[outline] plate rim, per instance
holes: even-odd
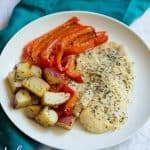
[[[16,37],[18,33],[28,26],[34,22],[38,21],[44,18],[54,16],[61,15],[65,14],[64,15],[69,13],[71,14],[76,13],[80,13],[85,14],[94,15],[105,18],[122,26],[132,33],[133,34],[142,42],[149,52],[150,52],[150,48],[147,44],[135,31],[130,28],[129,27],[129,26],[118,20],[112,17],[99,13],[88,11],[82,11],[76,10],[78,11],[62,11],[49,14],[46,15],[38,18],[28,23],[17,31],[9,40],[5,45],[0,55],[0,60],[2,60],[1,57],[2,59],[5,49],[7,49],[7,45],[11,42],[12,39]],[[0,104],[3,110],[7,117],[15,127],[19,129],[19,131],[26,135],[28,137],[35,141],[40,143],[41,144],[51,147],[51,148],[62,149],[61,147],[57,146],[51,146],[46,143],[45,143],[39,139],[34,138],[34,137],[27,133],[18,126],[17,123],[16,123],[10,118],[8,114],[8,110],[6,108],[5,110],[4,102],[3,104],[1,100],[0,103]],[[118,145],[130,138],[132,138],[130,137],[137,133],[137,131],[141,130],[141,129],[148,120],[149,120],[150,116],[146,119],[146,120],[141,126],[141,127],[136,130],[131,134],[123,139],[119,142],[118,143],[108,144],[108,146],[104,146],[99,149],[107,148]]]

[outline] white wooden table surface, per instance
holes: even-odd
[[[128,140],[121,144],[104,150],[150,150],[150,118],[149,121],[144,125],[142,129],[141,129],[134,135]],[[134,30],[134,31],[142,37],[149,47],[150,47],[150,8],[149,8],[142,17],[139,18],[131,24],[130,28]],[[19,1],[20,0],[0,0],[0,29],[1,29],[6,26],[9,19],[11,15],[12,11],[15,6]],[[41,145],[39,149],[40,150],[52,150],[52,149],[43,145]]]

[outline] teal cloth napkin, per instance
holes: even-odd
[[[28,23],[42,16],[52,13],[61,11],[74,10],[79,10],[90,11],[99,13],[107,15],[115,18],[129,25],[131,22],[144,13],[144,12],[150,5],[150,0],[71,0],[22,0],[16,7],[13,12],[12,16],[7,27],[4,29],[0,31],[0,52],[1,52],[5,45],[12,36],[21,28]],[[36,142],[26,136],[17,129],[8,119],[4,113],[1,107],[0,108],[0,121],[1,119],[0,128],[0,150],[3,150],[5,146],[6,148],[10,150],[16,150],[19,145],[22,146],[22,150],[33,150],[38,149],[39,143]]]

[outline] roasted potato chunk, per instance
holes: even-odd
[[[43,97],[42,100],[42,104],[45,105],[53,106],[63,104],[65,102],[69,99],[69,94],[68,93],[60,92],[57,93],[53,92],[47,92],[49,91],[45,92]]]
[[[22,84],[24,88],[25,87],[26,88],[31,92],[40,97],[42,97],[46,91],[50,88],[49,84],[42,79],[38,77],[30,77],[30,78],[23,80]]]
[[[26,89],[20,89],[16,94],[15,96],[14,103],[13,103],[15,108],[20,108],[25,107],[31,104],[31,97],[29,93]]]
[[[35,118],[37,122],[41,125],[45,127],[52,126],[56,123],[58,119],[58,115],[57,112],[52,109],[51,109],[47,106],[45,107],[44,107],[36,117],[37,118]]]
[[[20,87],[21,89],[22,84],[21,81],[16,81],[15,78],[15,70],[9,73],[7,78],[8,80],[9,85],[13,93],[16,92]]]
[[[32,76],[32,73],[30,69],[30,64],[26,62],[27,63],[19,63],[16,67],[16,74],[15,78],[18,80],[23,80],[24,79]]]
[[[50,84],[60,84],[64,81],[63,80],[61,76],[56,70],[49,68],[45,68],[44,71],[44,76],[46,79],[46,81]]]
[[[32,65],[31,68],[31,72],[33,76],[40,77],[41,79],[42,72],[41,68],[35,65]]]
[[[41,107],[40,105],[30,105],[32,106],[28,106],[24,108],[24,109],[26,116],[32,119],[33,119],[37,116],[40,111]]]

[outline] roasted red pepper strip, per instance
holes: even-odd
[[[55,55],[56,63],[55,63],[58,70],[62,72],[66,70],[67,69],[62,66],[62,58],[64,54],[64,47],[63,49],[64,45],[70,44],[69,43],[72,38],[72,33],[75,37],[77,31],[78,34],[81,33],[89,32],[89,30],[91,31],[92,29],[85,30],[85,27],[84,27],[80,25],[76,25],[76,28],[72,28],[72,30],[69,29],[68,31],[69,33],[71,35],[68,35],[68,32],[67,35],[69,36],[66,36],[62,37],[61,41],[60,39],[59,41],[56,45],[55,50]],[[80,31],[84,30],[83,31],[83,32]],[[64,33],[65,35],[66,35],[66,33]]]
[[[41,54],[40,66],[43,68],[50,67],[52,67],[54,62],[54,55],[52,55],[52,54],[54,50],[55,45],[58,43],[58,40],[54,40],[48,47],[48,48],[45,49]]]
[[[77,17],[73,17],[67,21],[63,24],[43,35],[37,38],[29,43],[25,46],[23,56],[23,60],[24,60],[32,64],[40,65],[40,56],[39,58],[40,53],[48,47],[50,43],[49,42],[54,36],[55,34],[55,37],[59,37],[60,32],[62,33],[65,29],[67,33],[69,27],[75,24],[76,24],[80,25],[78,23],[79,19]]]
[[[76,71],[75,73],[75,70],[76,56],[75,55],[71,55],[66,57],[67,61],[66,67],[67,65],[66,69],[67,68],[66,72],[67,76],[71,78],[73,80],[79,83],[83,83],[84,82],[84,78],[82,74],[81,73]]]
[[[33,45],[32,44],[31,42],[29,46],[24,48],[22,58],[24,59],[22,60],[30,63],[30,64],[34,64],[34,63],[31,56],[31,48],[29,48]]]
[[[62,59],[64,52],[63,47],[62,49],[61,43],[58,43],[57,47],[56,48],[57,53],[56,51],[55,62],[55,64],[58,70],[62,72],[66,70],[65,69],[62,65]]]
[[[57,54],[55,47],[55,44],[59,41],[60,41],[61,38],[65,37],[69,34],[71,34],[75,32],[76,32],[82,28],[83,28],[81,25],[75,24],[69,27],[71,28],[67,29],[66,29],[62,31],[58,34],[57,33],[57,37],[56,35],[52,38],[51,42],[48,47],[44,49],[41,53],[41,60],[40,60],[42,68],[43,67],[52,67],[53,64],[52,59],[54,57],[55,54]],[[63,71],[63,69],[58,69],[61,71]],[[53,56],[51,59],[51,55],[53,55]]]
[[[95,41],[95,46],[96,46],[105,42],[108,40],[108,36],[107,32],[103,31],[101,32],[97,32],[96,34],[96,38],[94,39]]]
[[[64,51],[64,55],[69,55],[74,54],[76,55],[85,51],[89,49],[90,48],[94,48],[94,47],[107,41],[108,39],[108,34],[107,36],[106,32],[98,32],[94,38],[90,38],[88,41],[81,43],[78,44],[77,42],[76,45],[68,47],[66,47]]]
[[[40,62],[40,66],[41,68],[52,67],[54,65],[54,61],[55,57],[56,56],[52,55],[47,59],[46,58],[41,60]]]
[[[74,42],[74,40],[80,36],[85,34],[94,33],[95,31],[93,30],[95,29],[89,26],[85,26],[85,27],[82,28],[84,29],[77,31],[79,32],[77,32],[73,34],[68,35],[68,36],[63,39],[62,40],[62,47],[64,48],[68,45],[69,45]]]
[[[69,48],[66,48],[64,51],[64,55],[73,55],[71,54],[77,55],[82,52],[84,52],[90,48],[93,48],[95,45],[94,39],[89,39],[89,40],[79,45],[73,46]]]
[[[25,59],[29,57],[33,60],[31,61],[26,61],[30,63],[30,64],[34,64],[39,65],[40,64],[38,60],[38,57],[33,57],[33,50],[35,53],[35,49],[36,51],[37,49],[41,44],[44,39],[45,41],[45,36],[48,34],[45,34],[28,43],[24,48],[24,53],[26,53],[30,51],[31,52],[27,54],[29,55],[23,56],[23,59],[27,60]]]
[[[68,101],[63,105],[63,110],[64,114],[69,115],[71,115],[74,107],[78,99],[77,96],[76,92],[67,85],[64,85],[60,90],[60,91],[68,93],[70,93],[70,97]]]
[[[94,31],[93,33],[90,33],[79,36],[73,43],[72,45],[75,46],[79,45],[89,40],[90,39],[95,38],[96,35]]]

